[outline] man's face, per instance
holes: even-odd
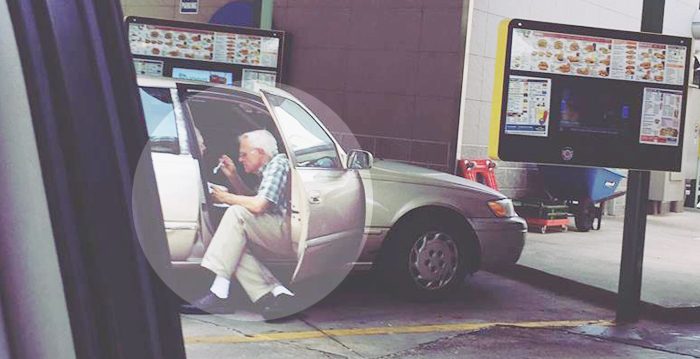
[[[249,140],[245,138],[240,141],[239,156],[239,161],[243,166],[246,173],[256,173],[265,165],[266,161],[266,156],[262,150],[252,147]]]

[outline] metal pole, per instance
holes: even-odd
[[[641,293],[645,236],[647,217],[647,210],[650,181],[650,171],[629,171],[625,214],[622,251],[619,282],[616,321],[621,323],[638,321],[641,307]],[[643,5],[641,31],[659,33],[663,32],[663,24],[665,0],[644,0]]]
[[[650,172],[633,170],[629,172],[624,225],[622,256],[621,260],[616,321],[621,322],[633,322],[639,319],[641,304],[641,291],[646,224],[647,208],[650,178]]]

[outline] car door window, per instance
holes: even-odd
[[[161,88],[143,87],[139,90],[147,128],[151,144],[151,150],[154,152],[179,153],[179,142],[174,107],[169,89]]]
[[[295,102],[289,99],[275,95],[269,94],[265,94],[279,122],[280,127],[294,155],[296,162],[296,167],[337,168],[342,168],[335,143],[326,132],[306,110]]]

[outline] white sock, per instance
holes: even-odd
[[[290,290],[285,287],[281,285],[278,285],[272,289],[271,293],[276,297],[282,294],[286,294],[290,296],[294,296],[294,295]]]
[[[227,299],[229,291],[230,284],[230,280],[223,277],[217,276],[214,281],[210,289],[211,292],[221,299]]]

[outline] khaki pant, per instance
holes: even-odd
[[[283,216],[265,213],[256,216],[242,206],[231,206],[226,211],[207,249],[201,265],[213,272],[218,276],[229,279],[233,276],[238,280],[250,298],[254,303],[280,283],[268,269],[251,254],[249,244],[253,244],[280,259],[296,259],[296,255],[293,249],[285,221]]]

